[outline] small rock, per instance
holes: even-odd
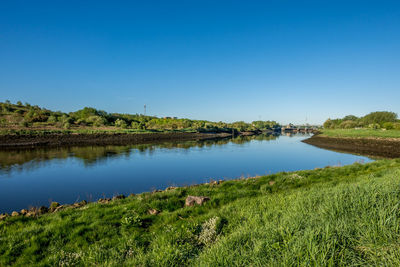
[[[5,219],[6,218],[10,216],[6,213],[4,214],[0,214],[0,221]]]
[[[38,211],[39,215],[41,215],[47,213],[49,209],[47,207],[43,206],[41,206]]]
[[[50,212],[55,212],[53,211],[57,210],[55,209],[61,205],[57,202],[52,202],[50,205]]]
[[[54,213],[59,211],[65,208],[65,206],[63,205],[59,205],[61,206],[56,207],[53,212],[54,212]]]
[[[11,215],[13,217],[19,216],[20,215],[17,211],[13,211]]]
[[[169,186],[171,187],[167,187],[165,190],[165,191],[177,189],[179,187]]]
[[[100,199],[99,198],[98,203],[105,204],[109,203],[111,200],[110,198],[103,198],[105,199]]]
[[[112,199],[112,200],[123,199],[126,197],[122,194],[120,195],[114,196]]]
[[[24,215],[27,217],[34,217],[36,214],[36,212],[30,211],[29,211]]]
[[[271,186],[275,184],[275,181],[269,181],[269,185]]]
[[[192,206],[196,204],[201,205],[205,202],[211,199],[209,197],[201,196],[188,196],[185,201],[185,206]]]
[[[29,212],[25,209],[22,209],[20,212],[21,215],[25,215]]]
[[[71,206],[74,208],[77,208],[85,206],[87,203],[87,201],[85,200],[82,201],[77,203],[75,203]]]
[[[39,213],[37,208],[36,207],[32,207],[26,214],[25,216],[28,217],[33,217],[38,215],[38,213]]]
[[[161,212],[155,209],[150,209],[149,208],[148,213],[152,215],[156,215],[160,213]]]

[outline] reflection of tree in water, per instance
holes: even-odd
[[[134,153],[147,154],[151,154],[160,149],[182,149],[187,150],[194,147],[201,148],[210,148],[214,146],[218,146],[225,145],[231,142],[239,145],[247,143],[253,140],[264,141],[277,139],[277,135],[269,135],[263,134],[252,136],[238,136],[234,138],[230,138],[196,141],[170,142],[151,144],[146,144],[119,146],[95,146],[73,147],[45,148],[41,148],[6,151],[0,151],[0,174],[14,171],[31,170],[42,167],[53,160],[64,160],[68,158],[76,158],[81,160],[85,166],[89,167],[107,160],[111,158],[124,157],[128,157]]]
[[[277,139],[278,135],[272,134],[260,134],[262,135],[246,136],[238,136],[232,139],[232,143],[239,144],[244,144],[249,142],[253,140],[260,141],[268,141]]]

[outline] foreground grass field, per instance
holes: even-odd
[[[42,216],[38,218],[12,217],[0,222],[0,266],[14,265],[43,266],[53,265],[66,266],[169,266],[176,265],[211,266],[324,265],[400,265],[400,159],[378,161],[367,164],[355,164],[348,166],[278,174],[249,179],[175,189],[162,192],[141,194],[106,204],[91,203],[79,209],[72,209]],[[201,206],[183,207],[187,195],[207,196],[212,199]],[[157,215],[149,215],[148,209],[162,211]]]
[[[322,132],[321,136],[334,137],[338,137],[365,138],[400,138],[400,130],[392,130],[372,129],[324,129],[320,131]]]

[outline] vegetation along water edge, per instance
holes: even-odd
[[[6,217],[0,221],[0,266],[12,265],[65,266],[75,265],[86,266],[158,266],[185,265],[196,266],[299,265],[399,265],[400,214],[398,206],[400,201],[400,190],[398,186],[398,178],[400,174],[400,159],[375,161],[371,163],[293,172],[236,180],[215,182],[194,186],[174,188],[124,197],[119,195],[113,199],[102,199],[95,203],[84,202],[61,206],[55,203],[50,207]]]
[[[78,111],[66,113],[59,111],[54,111],[27,103],[18,102],[13,104],[9,101],[0,104],[0,148],[9,148],[43,146],[84,145],[91,145],[95,144],[108,145],[135,143],[145,143],[157,141],[192,140],[227,137],[233,135],[250,135],[265,132],[274,132],[280,130],[280,125],[274,121],[255,121],[248,123],[241,121],[229,123],[171,117],[159,117],[140,114],[129,114],[109,113],[94,108],[86,107]]]
[[[329,119],[325,121],[323,129],[317,134],[308,139],[303,141],[304,142],[321,148],[344,152],[360,154],[370,156],[390,158],[395,158],[400,157],[400,122],[397,118],[397,114],[392,112],[382,111],[380,112],[372,112],[362,117],[357,117],[353,115],[348,115],[340,119]]]

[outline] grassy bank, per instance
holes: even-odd
[[[400,265],[400,208],[400,189],[397,182],[400,172],[400,159],[379,161],[367,164],[356,164],[339,168],[328,168],[290,173],[283,173],[255,178],[182,188],[154,193],[146,193],[105,204],[92,203],[78,209],[71,209],[44,215],[38,218],[12,217],[0,222],[0,265],[59,265],[114,266],[129,265],[152,266],[191,265],[197,266],[240,265],[364,265],[368,264],[387,265]],[[184,202],[187,195],[207,196],[212,199],[202,206],[184,207]],[[148,209],[162,211],[157,215],[149,215]]]
[[[400,130],[392,130],[372,129],[325,129],[321,130],[321,136],[331,137],[335,137],[339,138],[343,137],[352,138],[400,138]]]

